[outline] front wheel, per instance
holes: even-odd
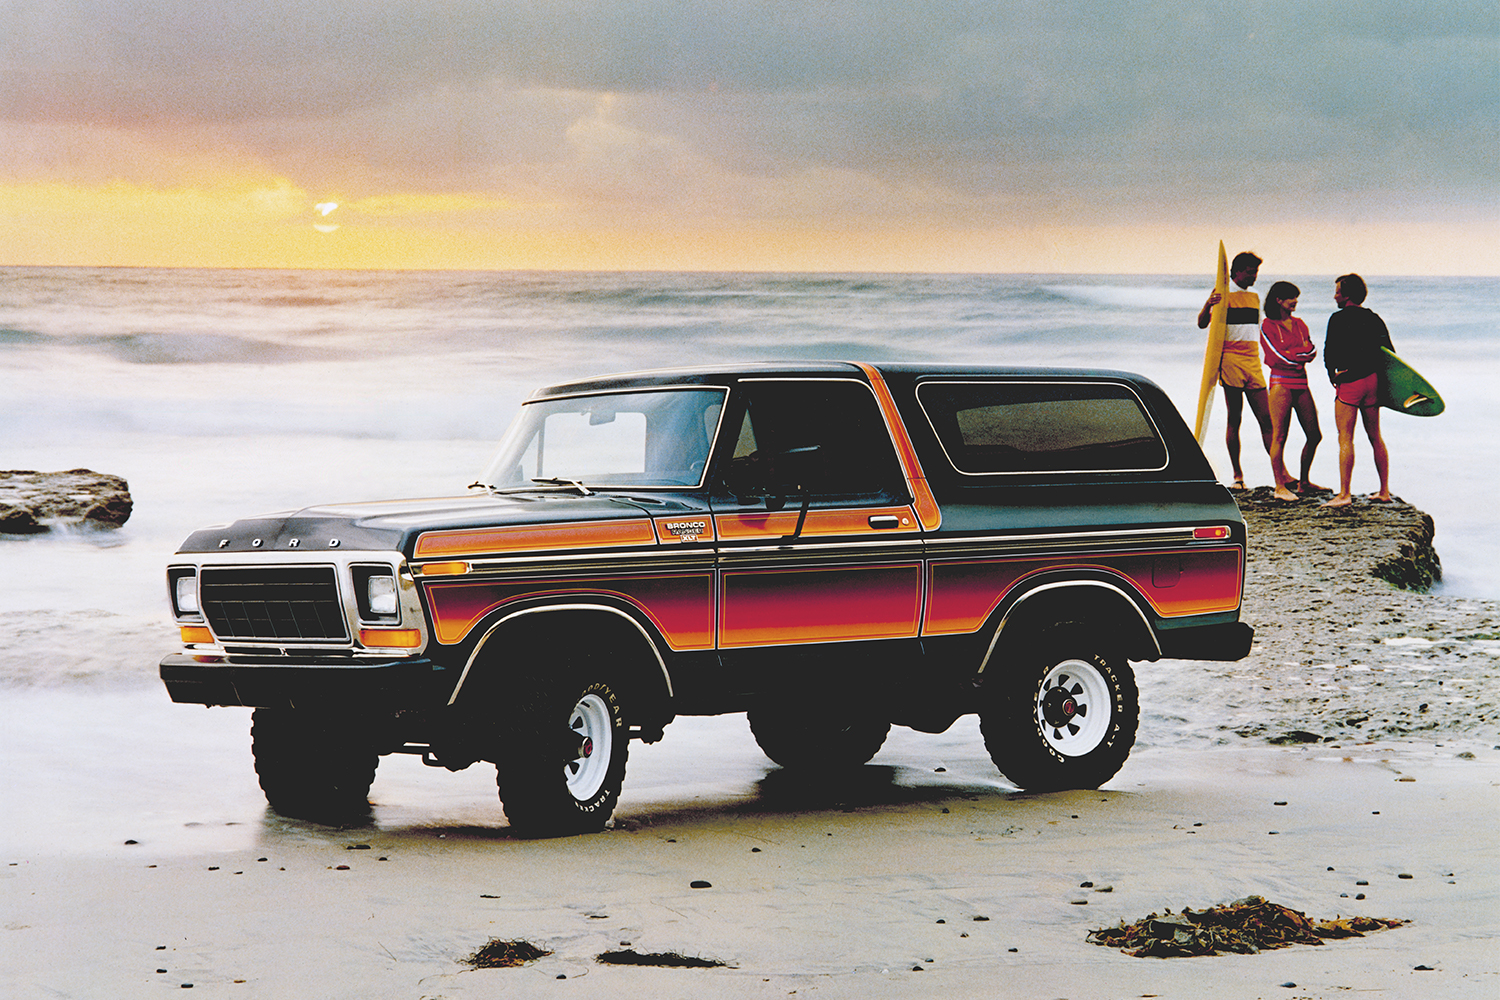
[[[987,750],[1003,775],[1026,790],[1095,789],[1119,771],[1134,744],[1139,717],[1138,692],[1128,662],[1077,632],[1056,629],[1041,633],[1007,678],[992,678],[990,684],[999,683],[980,719]]]
[[[295,710],[258,708],[252,714],[252,751],[259,782],[273,811],[285,816],[335,824],[366,819],[369,814],[368,794],[379,760],[367,728],[332,716]]]
[[[622,786],[628,753],[628,736],[620,691],[603,679],[582,679],[571,682],[542,683],[514,702],[504,742],[506,748],[497,766],[497,786],[511,828],[525,836],[554,836],[603,830],[615,807]]]

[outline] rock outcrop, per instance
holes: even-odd
[[[115,529],[125,523],[131,515],[133,503],[126,481],[120,477],[84,469],[75,469],[61,472],[40,472],[28,470],[0,471],[0,534],[34,534],[46,532],[59,525],[77,525]]]
[[[1402,589],[1426,593],[1441,579],[1441,564],[1433,543],[1435,530],[1432,516],[1398,499],[1390,503],[1379,503],[1363,498],[1344,508],[1321,508],[1328,494],[1287,502],[1274,499],[1271,487],[1261,487],[1235,496],[1249,528],[1252,553],[1263,546],[1279,549],[1284,558],[1307,563],[1308,569],[1332,581],[1364,563],[1370,574]]]
[[[1431,516],[1405,502],[1377,503],[1362,497],[1346,508],[1320,507],[1326,496],[1281,503],[1266,487],[1235,494],[1248,527],[1246,582],[1241,618],[1256,629],[1250,657],[1233,663],[1185,662],[1179,667],[1164,661],[1138,671],[1144,711],[1177,727],[1179,733],[1224,740],[1231,734],[1276,743],[1366,741],[1433,733],[1495,745],[1500,728],[1500,602],[1427,590],[1440,575]]]

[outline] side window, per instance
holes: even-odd
[[[804,491],[825,496],[901,493],[904,482],[890,437],[873,394],[864,384],[852,381],[808,379],[741,383],[739,391],[745,404],[723,481],[733,494],[790,496]]]
[[[971,474],[1127,471],[1159,470],[1166,465],[1166,448],[1134,393],[1123,384],[1103,382],[996,382],[931,382],[920,385],[917,396],[955,469]]]

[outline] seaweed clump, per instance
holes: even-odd
[[[521,966],[553,954],[550,950],[543,949],[523,940],[505,941],[496,939],[489,942],[463,961],[476,968],[505,968]]]
[[[686,968],[719,968],[726,967],[726,963],[716,960],[682,955],[674,952],[658,953],[639,953],[630,949],[606,952],[596,956],[596,961],[602,964]]]
[[[1251,954],[1298,944],[1321,945],[1325,938],[1358,937],[1370,932],[1399,926],[1409,921],[1355,916],[1314,922],[1304,914],[1257,896],[1251,896],[1225,904],[1198,911],[1185,907],[1180,914],[1152,914],[1133,923],[1090,931],[1086,940],[1102,946],[1118,948],[1135,957],[1184,957],[1234,953]]]

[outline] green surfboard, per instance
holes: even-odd
[[[1383,365],[1378,371],[1378,397],[1380,405],[1404,413],[1419,416],[1434,416],[1443,412],[1445,404],[1435,388],[1418,373],[1387,348],[1380,347]]]

